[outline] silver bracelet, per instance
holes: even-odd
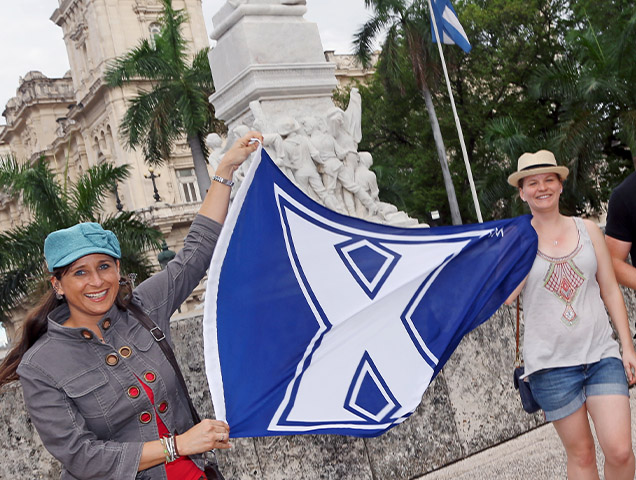
[[[165,463],[169,463],[171,461],[169,453],[164,437],[160,437],[159,439],[160,443],[162,446],[165,457]]]
[[[165,463],[170,463],[180,457],[176,452],[174,436],[170,434],[169,436],[165,437],[160,437],[160,442],[163,447],[165,458]]]
[[[214,175],[212,179],[213,180],[223,184],[230,187],[230,188],[234,186],[234,181],[230,180],[228,180],[218,175]]]

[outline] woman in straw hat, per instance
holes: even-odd
[[[0,366],[0,386],[14,379],[20,378],[29,414],[45,446],[63,465],[62,479],[198,480],[205,478],[203,453],[214,448],[229,448],[229,426],[224,422],[205,418],[195,426],[185,393],[180,387],[175,372],[155,338],[137,319],[146,313],[170,340],[170,317],[198,284],[205,274],[228,208],[232,174],[257,147],[252,138],[263,139],[258,132],[248,132],[230,148],[217,167],[216,175],[185,240],[184,247],[166,267],[131,291],[131,285],[120,275],[119,262],[122,254],[117,237],[96,223],[83,223],[52,233],[46,238],[44,248],[52,289],[30,314],[24,324],[22,337]]]
[[[523,299],[525,324],[524,335],[524,353],[525,373],[535,399],[545,412],[546,420],[552,421],[566,450],[568,479],[598,479],[594,441],[588,419],[588,412],[593,421],[598,439],[605,456],[605,479],[634,479],[635,463],[631,440],[631,428],[628,384],[636,382],[636,355],[628,325],[627,311],[612,268],[611,260],[600,229],[591,221],[562,215],[559,211],[559,198],[569,172],[566,167],[557,165],[554,155],[545,149],[534,153],[525,153],[518,160],[518,170],[508,177],[509,184],[518,189],[521,199],[528,204],[533,216],[532,224],[538,235],[538,252],[530,273],[506,302],[510,305],[521,292]],[[610,315],[622,346],[622,357],[606,314],[605,306]]]

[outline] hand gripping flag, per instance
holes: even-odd
[[[376,224],[336,213],[311,200],[276,167],[265,151],[258,151],[234,200],[214,252],[208,278],[203,329],[206,368],[216,416],[229,422],[232,437],[327,433],[374,437],[405,420],[418,406],[424,392],[466,333],[487,320],[528,273],[536,255],[537,239],[528,216],[473,225],[431,228],[399,228]]]
[[[465,32],[459,21],[456,13],[449,0],[430,0],[432,8],[431,23],[433,42],[436,42],[435,34],[432,21],[434,16],[439,35],[443,44],[456,44],[467,53],[472,49]]]

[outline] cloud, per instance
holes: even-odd
[[[0,108],[4,110],[7,101],[14,96],[19,84],[19,78],[24,76],[28,71],[37,70],[50,77],[62,77],[69,67],[62,29],[49,20],[50,17],[58,5],[58,0],[21,0],[19,1],[2,2],[0,17],[0,52]],[[4,119],[0,119],[0,123],[4,123]]]

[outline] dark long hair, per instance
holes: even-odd
[[[43,296],[35,307],[29,311],[23,325],[19,339],[0,364],[0,387],[19,379],[16,371],[24,355],[35,343],[41,337],[48,331],[48,316],[55,308],[67,302],[65,298],[57,299],[55,290],[51,290]],[[119,284],[119,290],[115,302],[119,309],[126,310],[131,306],[133,285],[129,278],[122,275]],[[53,275],[59,280],[69,270],[70,265],[53,270]]]

